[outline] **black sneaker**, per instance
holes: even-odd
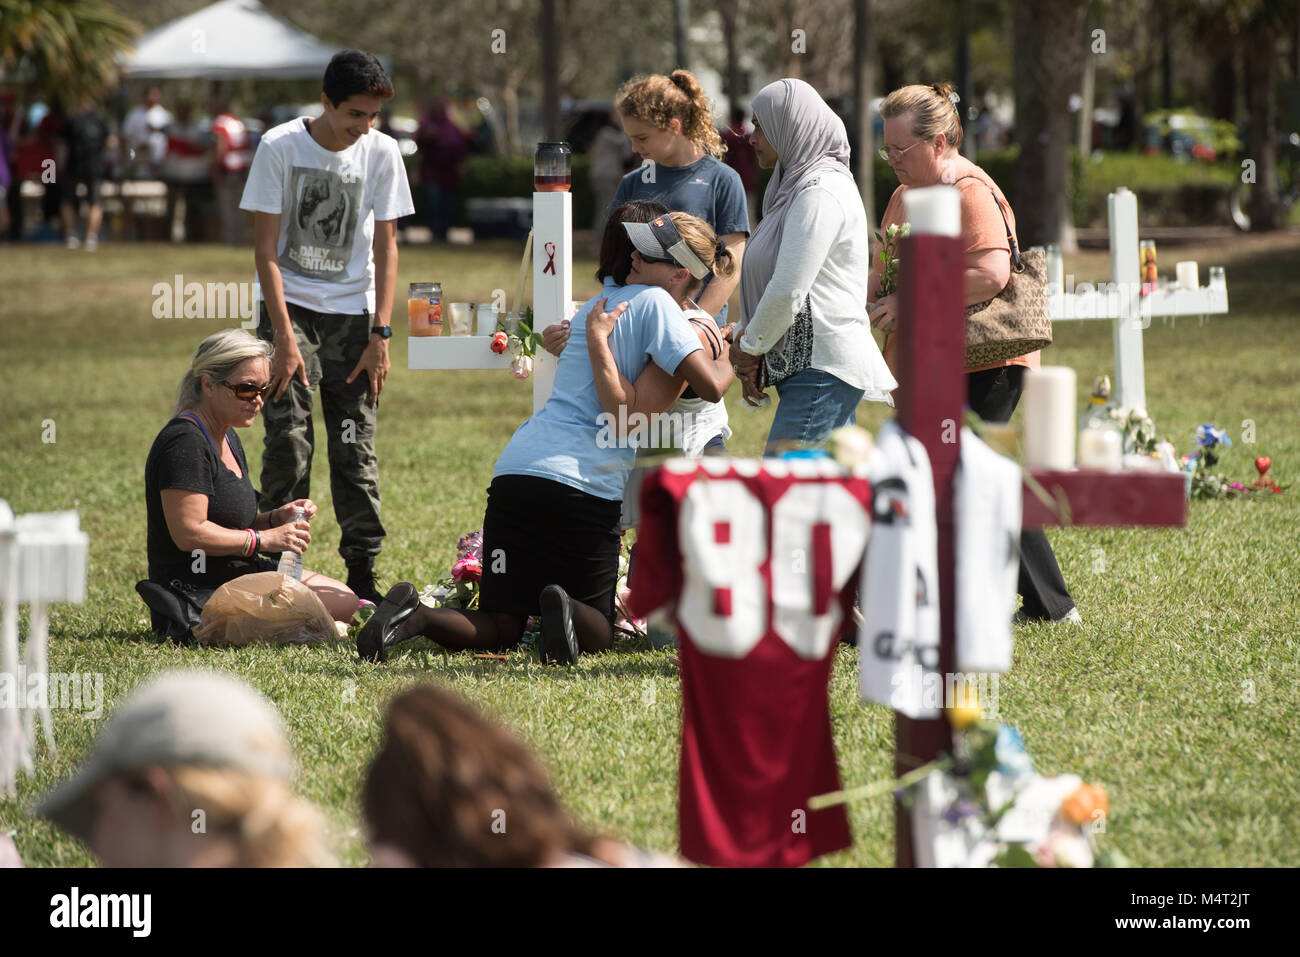
[[[540,659],[543,664],[554,663],[573,665],[578,662],[579,649],[572,617],[572,600],[559,585],[549,585],[541,591],[540,600],[542,624],[541,637],[538,646]]]
[[[348,565],[347,587],[360,599],[368,600],[377,605],[383,601],[383,595],[377,589],[373,568],[373,559]]]
[[[418,596],[413,584],[400,582],[391,589],[386,597],[382,599],[373,615],[360,630],[357,637],[357,649],[361,660],[387,662],[389,649],[396,644],[395,635],[400,624],[408,618],[418,605]]]

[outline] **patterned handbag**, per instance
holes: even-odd
[[[810,294],[808,294],[790,327],[782,337],[763,358],[761,365],[762,375],[760,388],[778,385],[794,375],[811,367],[814,336]]]
[[[1039,350],[1052,344],[1050,301],[1046,280],[1047,271],[1045,250],[1035,249],[1021,254],[996,192],[989,188],[1004,222],[1013,268],[1004,290],[992,299],[966,307],[966,368],[986,366]]]

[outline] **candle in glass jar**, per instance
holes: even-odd
[[[536,192],[565,192],[571,189],[571,148],[567,142],[543,142],[538,144],[534,161],[534,188]]]
[[[1061,366],[1045,366],[1039,369],[1027,369],[1024,379],[1023,451],[1026,467],[1059,470],[1070,469],[1074,463],[1076,427],[1075,416],[1076,375],[1072,368]]]
[[[1088,427],[1079,432],[1079,443],[1078,464],[1080,468],[1111,470],[1119,470],[1122,462],[1122,437],[1118,429],[1106,427]]]

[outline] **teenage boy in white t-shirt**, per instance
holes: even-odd
[[[298,118],[267,131],[255,153],[240,207],[255,214],[255,261],[264,301],[257,334],[274,345],[270,392],[263,410],[266,433],[261,480],[262,503],[308,498],[313,447],[312,392],[318,384],[328,439],[331,491],[341,534],[339,550],[348,568],[348,585],[359,597],[379,602],[372,569],[385,533],[379,517],[380,500],[374,440],[378,399],[390,368],[388,346],[397,270],[396,220],[415,211],[397,141],[370,130],[394,88],[377,59],[359,50],[337,52],[325,71],[322,98],[324,113],[316,119]]]

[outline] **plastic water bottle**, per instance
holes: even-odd
[[[287,549],[282,552],[278,567],[279,573],[300,580],[302,576],[302,555]],[[306,520],[305,510],[301,507],[295,507],[292,523],[297,523]]]

